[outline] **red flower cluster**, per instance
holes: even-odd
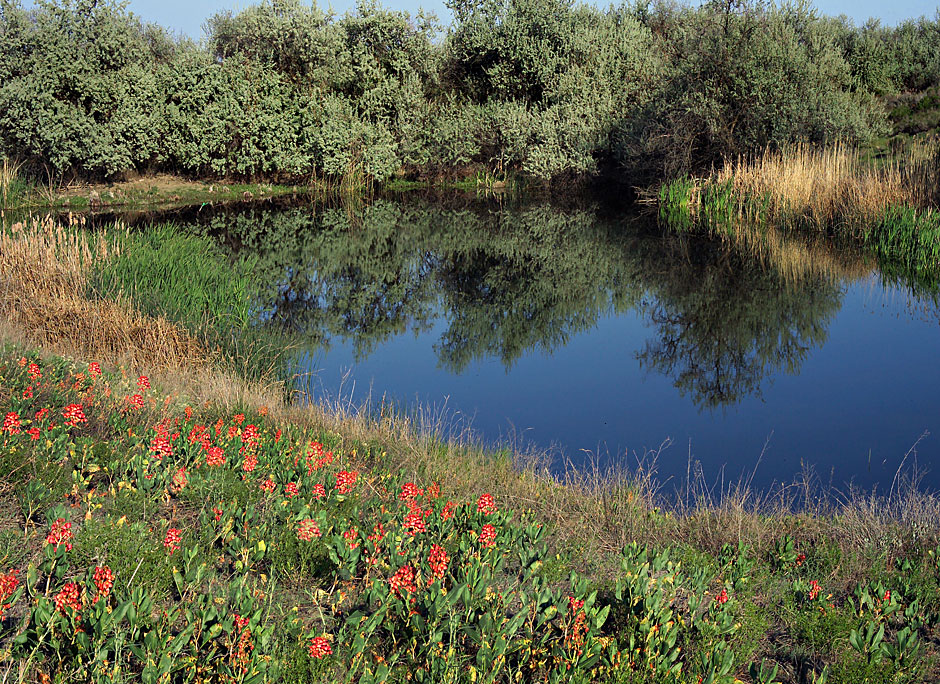
[[[89,375],[94,378],[100,376],[102,372],[100,364],[97,362],[92,362],[89,364],[88,371]]]
[[[821,585],[815,580],[811,580],[810,583],[809,600],[813,601],[816,600],[821,592]]]
[[[715,598],[715,602],[720,605],[725,604],[729,598],[727,592],[724,587],[719,594]]]
[[[17,434],[21,432],[21,425],[18,413],[14,412],[7,413],[3,422],[2,428],[0,428],[0,432],[6,432],[9,434]]]
[[[415,484],[411,482],[403,483],[399,497],[399,501],[406,502],[412,500],[422,495],[423,491]]]
[[[169,555],[172,555],[175,551],[180,549],[181,534],[181,530],[174,528],[169,528],[166,534],[163,544],[167,549]]]
[[[312,539],[321,537],[321,531],[316,521],[312,519],[305,519],[300,521],[298,529],[298,538],[303,541],[311,541]]]
[[[213,506],[212,510],[214,515],[214,520],[217,522],[221,520],[223,514],[223,510],[219,508]]]
[[[292,498],[299,494],[299,488],[297,483],[293,482],[290,482],[285,485],[285,496],[288,498]]]
[[[0,573],[0,622],[4,617],[5,612],[11,605],[5,602],[12,596],[18,587],[19,581],[16,575],[16,570],[13,570],[8,573]]]
[[[413,536],[426,531],[423,512],[411,512],[404,517],[403,528],[407,530],[409,534]]]
[[[72,525],[71,522],[67,522],[62,518],[58,518],[51,526],[46,539],[46,544],[50,544],[54,546],[54,550],[58,550],[59,546],[64,544],[67,551],[71,551],[72,547],[71,541],[74,537],[71,529]]]
[[[63,417],[64,415],[66,425],[74,426],[87,420],[82,407],[80,404],[70,404],[63,409]]]
[[[150,444],[150,450],[155,459],[162,461],[164,457],[168,458],[172,456],[173,450],[172,444],[165,434],[157,434],[152,440]]]
[[[454,512],[453,512],[457,505],[454,501],[448,501],[445,505],[441,512],[440,516],[442,520],[448,520],[454,516]]]
[[[495,542],[496,531],[494,526],[490,524],[484,524],[479,535],[479,543],[485,548],[493,546]]]
[[[494,499],[491,494],[482,494],[477,501],[477,512],[482,513],[485,515],[489,515],[497,511]]]
[[[151,385],[148,376],[141,375],[137,381],[137,385],[142,391],[145,390],[151,389]]]
[[[326,638],[321,636],[313,638],[308,648],[309,656],[316,659],[321,659],[326,656],[332,654],[332,649],[329,642]]]
[[[263,491],[267,493],[271,493],[276,489],[276,485],[274,481],[269,478],[261,483],[259,487]]]
[[[797,557],[795,564],[796,567],[800,567],[804,562],[806,559],[806,555],[802,553],[800,553]]]
[[[136,410],[141,410],[144,405],[144,399],[142,395],[138,394],[133,394],[135,395],[125,397],[125,402],[132,408]]]
[[[77,584],[73,582],[69,582],[63,586],[62,590],[54,598],[56,610],[64,615],[69,608],[76,613],[80,612],[82,607],[79,588]]]
[[[244,472],[249,473],[253,472],[257,465],[258,460],[255,455],[249,453],[244,459],[241,467]]]
[[[347,541],[349,548],[354,550],[359,547],[358,536],[359,538],[358,532],[354,526],[346,531],[342,535]]]
[[[405,565],[398,569],[389,581],[392,591],[395,595],[400,597],[405,593],[414,593],[418,590],[415,582],[416,578],[414,569],[409,565]]]
[[[318,500],[323,499],[326,495],[324,484],[318,483],[313,486],[312,493],[313,497]]]
[[[38,426],[34,426],[27,430],[27,434],[29,434],[32,440],[35,441],[39,439],[41,431]]]
[[[335,475],[336,481],[336,489],[341,494],[345,494],[349,493],[356,482],[358,477],[358,471],[340,471]]]
[[[428,563],[432,573],[436,577],[440,579],[444,578],[447,568],[449,560],[447,553],[441,546],[434,544],[431,548]]]
[[[568,599],[570,612],[574,613],[578,613],[582,608],[584,604],[584,600],[579,600],[573,597],[574,596],[569,596]]]
[[[111,569],[107,566],[96,566],[93,578],[94,583],[98,591],[98,598],[108,596],[114,584],[114,577]]]
[[[212,446],[207,449],[206,456],[206,463],[210,466],[220,466],[225,464],[226,460],[223,448],[216,446]]]
[[[29,386],[23,391],[22,395],[22,399],[29,399],[33,398],[34,394],[33,393],[33,386]]]
[[[30,363],[28,366],[27,372],[30,378],[34,381],[39,379],[43,376],[37,363]]]

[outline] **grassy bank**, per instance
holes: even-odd
[[[0,473],[0,669],[9,681],[354,681],[873,682],[935,682],[940,621],[940,500],[899,482],[881,496],[850,493],[834,499],[808,481],[761,494],[742,486],[718,493],[698,481],[674,497],[658,489],[653,470],[549,476],[538,455],[485,451],[465,435],[449,436],[443,423],[383,411],[349,414],[328,407],[292,405],[282,384],[246,377],[179,321],[189,316],[171,297],[144,298],[123,288],[90,288],[106,272],[111,283],[161,279],[138,236],[133,259],[121,263],[127,243],[42,224],[5,233],[0,248],[0,280],[7,289],[0,312]]]
[[[161,209],[205,203],[209,204],[289,196],[321,196],[331,190],[319,184],[298,185],[267,183],[235,183],[223,181],[198,181],[165,174],[147,175],[131,180],[106,183],[42,184],[26,176],[22,171],[22,166],[4,158],[0,173],[0,209],[13,211],[42,210],[73,211],[80,212],[121,210],[125,211]]]
[[[937,209],[940,184],[940,143],[934,141],[913,145],[904,159],[878,164],[862,158],[859,150],[840,146],[821,149],[801,145],[781,152],[768,152],[755,159],[730,162],[707,177],[681,179],[662,185],[657,196],[661,220],[680,229],[699,227],[729,237],[764,227],[808,229],[863,242],[888,270],[901,271],[923,279],[940,271],[940,216]]]

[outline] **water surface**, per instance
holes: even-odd
[[[297,361],[302,387],[317,398],[384,399],[402,406],[444,407],[451,420],[469,422],[482,440],[552,447],[560,460],[635,463],[646,451],[668,444],[656,461],[660,478],[680,484],[695,461],[710,482],[733,481],[748,473],[757,487],[791,480],[807,466],[832,485],[889,488],[899,468],[919,467],[929,489],[940,484],[940,424],[940,317],[935,293],[886,279],[857,249],[810,237],[758,232],[731,240],[677,234],[636,213],[589,203],[563,209],[548,203],[377,201],[366,206],[247,207],[201,212],[186,219],[191,227],[212,236],[232,254],[248,251],[257,256],[262,295],[257,304],[263,322],[302,341],[306,350]]]

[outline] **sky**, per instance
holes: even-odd
[[[130,0],[129,9],[147,21],[157,23],[179,33],[198,39],[203,37],[202,25],[206,18],[222,9],[237,9],[257,3],[246,0],[205,0],[198,2],[187,0]],[[831,0],[816,0],[815,6],[821,13],[834,16],[845,14],[860,24],[870,17],[876,17],[887,25],[893,25],[906,19],[925,15],[933,17],[938,8],[938,0]],[[383,0],[381,4],[390,9],[406,10],[413,13],[420,8],[434,12],[444,23],[450,19],[443,0]],[[330,7],[339,14],[355,7],[355,0],[317,0],[320,7]]]

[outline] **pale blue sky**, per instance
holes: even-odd
[[[182,0],[130,0],[129,9],[146,20],[158,23],[177,32],[181,32],[198,39],[202,37],[202,24],[207,17],[221,9],[236,9],[257,3],[244,0],[212,0],[197,2]],[[932,18],[938,9],[938,0],[819,0],[814,4],[822,14],[833,15],[845,14],[862,24],[868,17],[876,17],[886,24],[893,25],[905,19],[926,15]],[[442,0],[383,0],[382,5],[391,9],[403,9],[413,13],[420,7],[435,12],[442,21],[449,21],[449,14]],[[341,13],[355,6],[355,0],[318,0],[318,4],[323,7],[331,6],[336,12]]]

